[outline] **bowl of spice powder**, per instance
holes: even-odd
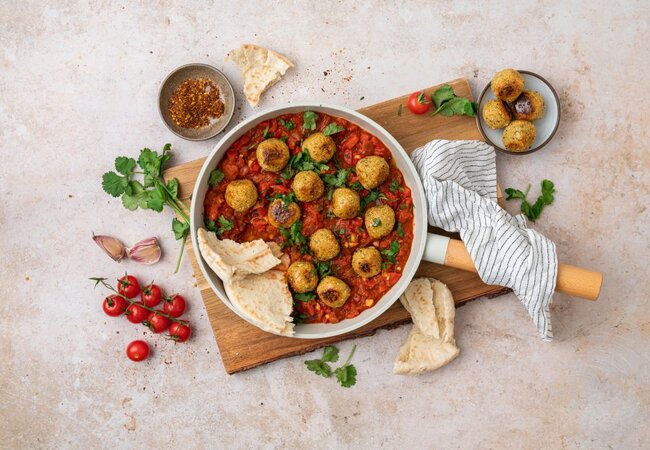
[[[204,64],[195,63],[182,66],[173,71],[162,83],[159,94],[159,108],[162,119],[170,130],[177,135],[188,140],[205,140],[213,137],[225,129],[232,117],[234,111],[235,99],[232,86],[224,74],[214,67]]]

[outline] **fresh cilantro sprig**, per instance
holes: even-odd
[[[367,206],[373,202],[379,199],[383,200],[387,200],[387,197],[378,190],[374,189],[369,192],[367,196],[361,198],[360,203],[360,212],[364,212]]]
[[[225,175],[221,170],[215,169],[210,174],[209,178],[208,183],[210,187],[213,187],[217,185],[224,179]]]
[[[121,197],[123,206],[132,211],[138,209],[150,209],[160,213],[166,205],[172,209],[178,217],[172,220],[172,229],[176,239],[182,240],[181,250],[177,261],[175,272],[179,270],[186,239],[190,229],[190,222],[186,206],[178,199],[179,181],[175,178],[165,182],[162,176],[165,163],[172,157],[171,144],[166,144],[160,154],[147,148],[141,150],[137,163],[141,170],[136,172],[136,162],[134,158],[123,156],[117,157],[115,161],[115,170],[104,173],[102,177],[102,187],[105,192],[114,197]],[[142,181],[132,179],[136,175],[142,175]]]
[[[555,190],[553,182],[547,179],[544,179],[541,184],[541,194],[532,205],[528,202],[526,198],[531,186],[530,183],[527,187],[524,192],[517,189],[511,188],[504,189],[507,195],[506,200],[521,199],[521,212],[530,220],[534,222],[539,218],[544,207],[553,203]]]
[[[385,258],[389,263],[396,264],[396,257],[400,250],[401,246],[398,241],[392,241],[388,249],[379,250],[380,252]]]
[[[303,130],[309,130],[314,131],[316,128],[316,121],[318,117],[319,116],[315,113],[311,111],[306,111],[303,115]]]
[[[436,108],[431,115],[435,115],[439,113],[443,116],[448,117],[455,115],[465,115],[473,118],[478,109],[478,105],[467,98],[456,96],[451,86],[445,84],[431,94],[431,100],[434,104]]]
[[[326,346],[323,351],[323,356],[319,359],[308,360],[304,362],[308,370],[326,378],[330,378],[332,374],[332,370],[328,362],[337,362],[339,358],[339,350],[333,346]],[[356,350],[356,345],[354,345],[348,357],[342,366],[338,367],[334,372],[339,383],[343,387],[348,388],[356,384],[356,378],[357,372],[355,367],[350,362]]]
[[[308,292],[304,293],[295,293],[293,294],[293,298],[298,301],[305,302],[307,302],[315,299],[316,295],[312,292]]]
[[[315,260],[314,263],[315,266],[319,276],[321,279],[328,275],[332,274],[331,263],[329,262],[323,262]]]
[[[267,196],[267,200],[271,201],[271,202],[276,199],[281,199],[283,202],[287,207],[292,203],[296,201],[294,192],[292,191],[291,193],[285,194],[276,193],[271,196]]]
[[[326,136],[329,136],[340,132],[345,130],[346,129],[342,126],[334,122],[330,122],[323,130],[323,134]]]
[[[329,166],[325,164],[313,161],[307,151],[302,151],[291,157],[287,165],[281,175],[284,179],[290,179],[294,175],[296,171],[308,171],[310,170],[320,174],[321,172],[329,170]]]
[[[289,131],[293,130],[295,126],[294,125],[290,120],[279,119],[279,124]]]
[[[283,248],[289,246],[295,246],[299,249],[301,254],[307,253],[307,241],[306,237],[302,233],[302,220],[297,220],[289,229],[283,228],[279,229],[281,234],[285,240],[283,244]]]
[[[339,169],[336,174],[326,174],[321,177],[324,183],[333,187],[343,187],[348,177],[349,171],[345,169]]]
[[[231,231],[234,227],[234,220],[228,220],[225,216],[221,215],[216,221],[208,220],[205,222],[207,230],[215,232],[220,237],[225,231]]]

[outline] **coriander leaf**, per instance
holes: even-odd
[[[282,119],[279,119],[278,123],[286,129],[290,131],[294,129],[294,125],[293,122],[289,121],[286,121]]]
[[[131,189],[131,194],[125,193],[122,197],[122,203],[125,208],[133,211],[139,208],[143,209],[147,209],[147,202],[148,196],[143,187],[141,183],[137,181],[130,181],[129,185]]]
[[[545,205],[549,205],[553,203],[554,199],[554,195],[553,195],[555,191],[553,182],[547,179],[542,181],[541,190],[542,193],[541,196]]]
[[[134,159],[129,157],[120,156],[115,159],[115,167],[118,173],[127,176],[132,174],[135,167],[136,163]]]
[[[147,208],[151,209],[158,212],[162,211],[167,198],[166,193],[162,187],[159,186],[154,189],[147,191],[148,195],[147,202]]]
[[[504,190],[507,195],[506,200],[517,199],[525,199],[526,195],[521,191],[517,189],[512,188],[508,188]]]
[[[103,174],[102,179],[102,187],[104,191],[114,197],[118,197],[125,193],[128,186],[128,181],[127,177],[123,177],[112,171]]]
[[[168,193],[173,199],[177,199],[178,197],[179,182],[178,179],[174,178],[167,183],[167,189]]]
[[[356,377],[357,373],[356,369],[354,365],[347,365],[336,369],[335,373],[337,380],[342,387],[348,388],[356,384]]]
[[[276,193],[272,196],[267,196],[268,201],[272,201],[276,199],[281,199],[286,206],[288,206],[292,203],[296,201],[295,198],[295,193],[293,192],[289,192],[291,193],[285,194]]]
[[[180,240],[185,238],[189,232],[189,223],[183,222],[175,218],[172,221],[172,230],[174,233],[176,240]]]
[[[331,375],[331,369],[328,364],[324,363],[319,358],[314,360],[309,360],[304,362],[308,369],[313,372],[326,378],[329,378]]]
[[[305,322],[309,317],[307,314],[302,313],[300,314],[294,314],[296,313],[292,314],[294,324],[300,324]]]
[[[391,192],[395,192],[399,191],[400,187],[399,182],[396,180],[392,180],[390,184],[389,188]]]
[[[138,159],[138,164],[142,169],[145,173],[145,175],[148,175],[153,178],[159,178],[161,170],[162,160],[155,151],[146,148],[142,150]]]
[[[323,175],[322,180],[327,184],[331,186],[337,187],[341,187],[345,185],[345,182],[347,178],[349,171],[345,169],[340,169],[335,175],[329,174]]]
[[[332,273],[331,268],[331,263],[327,262],[314,261],[315,266],[318,272],[319,277],[322,278]]]
[[[354,189],[352,190],[360,191],[364,189],[360,182],[357,181],[349,185],[349,188]]]
[[[341,126],[334,122],[331,122],[324,128],[323,133],[325,136],[329,136],[345,130],[346,129],[342,126]]]
[[[371,203],[379,199],[386,199],[386,197],[381,193],[378,190],[374,189],[375,190],[371,190],[367,196],[361,198],[360,204],[360,208],[361,212],[365,211],[366,207]]]
[[[234,221],[229,220],[222,215],[220,215],[218,219],[219,226],[217,230],[217,234],[220,235],[224,233],[226,231],[231,231],[234,227]]]
[[[396,230],[399,237],[402,238],[404,237],[404,230],[403,232],[402,224],[399,222],[398,222]]]
[[[205,226],[208,231],[211,231],[216,233],[218,230],[215,221],[207,219],[206,221],[205,219]]]
[[[455,97],[452,87],[446,84],[439,88],[431,95],[431,99],[438,109],[443,103],[452,99]]]
[[[384,249],[380,250],[380,253],[391,263],[395,264],[396,260],[396,257],[399,252],[401,246],[399,242],[397,241],[392,241],[388,249]]]
[[[213,187],[220,183],[224,178],[225,176],[223,172],[217,169],[214,169],[210,174],[210,176],[208,182],[209,186]]]
[[[339,351],[336,347],[329,345],[323,348],[323,355],[321,359],[321,361],[328,362],[334,362],[338,361],[339,357]]]
[[[381,219],[377,218],[374,218],[371,224],[372,227],[378,227],[382,225],[382,223]]]
[[[521,212],[530,220],[534,222],[535,221],[535,217],[533,214],[532,207],[528,201],[524,200],[523,200],[521,204]]]
[[[294,293],[293,297],[295,300],[303,302],[307,302],[315,299],[316,295],[312,292],[308,292],[306,293]]]
[[[306,111],[303,115],[303,129],[305,130],[309,130],[314,131],[316,128],[316,121],[318,117],[319,116],[315,113],[311,111]]]

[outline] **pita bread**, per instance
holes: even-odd
[[[401,347],[394,365],[394,373],[410,375],[416,375],[442,367],[457,357],[459,350],[453,337],[455,312],[453,297],[447,286],[435,279],[421,278],[414,279],[400,299],[402,303],[412,316],[414,324],[405,344]]]
[[[293,63],[281,54],[259,46],[250,44],[244,44],[239,49],[231,50],[225,59],[232,61],[238,65],[244,84],[244,94],[251,106],[256,106],[262,93],[271,86],[279,81],[289,68],[294,67]]]
[[[273,270],[281,261],[273,253],[279,251],[262,240],[240,243],[227,239],[221,240],[213,233],[201,228],[198,231],[198,243],[201,254],[210,267],[223,282],[225,291],[232,304],[249,320],[264,331],[287,336],[293,335],[294,324],[291,316],[293,301],[284,272]]]

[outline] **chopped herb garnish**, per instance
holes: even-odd
[[[378,218],[374,218],[372,221],[371,225],[374,227],[378,227],[382,225],[382,221]]]
[[[307,251],[306,245],[307,240],[302,233],[302,223],[299,219],[289,229],[281,228],[279,229],[281,233],[285,240],[282,247],[291,246],[296,246],[300,250],[301,254],[305,254]]]
[[[295,293],[293,294],[293,298],[298,301],[305,302],[311,301],[315,299],[316,295],[312,292],[308,292],[304,293]]]
[[[383,194],[377,190],[375,189],[376,190],[371,190],[367,196],[361,198],[360,207],[361,212],[365,211],[366,207],[371,203],[379,199],[383,200],[387,200],[387,197]]]
[[[289,192],[291,193],[285,194],[276,193],[271,196],[267,196],[267,200],[272,201],[276,199],[281,199],[286,206],[288,206],[292,203],[296,201],[294,192]]]
[[[396,231],[399,237],[402,238],[404,237],[404,232],[402,226],[402,225],[399,221],[397,225]]]
[[[392,192],[396,192],[400,190],[400,186],[398,181],[396,180],[392,180],[390,184],[389,189]]]
[[[263,139],[268,139],[266,138],[270,137],[274,135],[271,133],[269,133],[269,126],[267,125],[263,133],[262,138]]]
[[[225,231],[231,231],[234,227],[234,221],[226,219],[222,214],[216,222],[211,220],[206,220],[205,224],[207,230],[214,232],[220,237]]]
[[[316,121],[318,117],[319,116],[315,113],[311,111],[306,111],[303,115],[303,129],[305,130],[309,130],[314,131],[316,128]]]
[[[285,136],[281,136],[280,139],[283,143],[286,143],[287,141],[287,137]]]
[[[364,189],[360,182],[356,181],[356,182],[350,184],[349,187],[350,188],[357,191],[360,191]]]
[[[340,187],[344,186],[348,175],[348,170],[344,169],[340,169],[335,175],[329,174],[323,175],[322,180],[327,184],[334,187]]]
[[[401,103],[398,108],[397,115],[400,116],[402,115],[402,110],[403,106]]]
[[[294,175],[295,171],[305,171],[312,170],[318,173],[329,170],[329,166],[325,164],[313,161],[307,151],[302,151],[291,157],[281,176],[286,179],[290,179]]]
[[[332,273],[331,267],[331,263],[330,262],[326,262],[314,261],[314,264],[318,273],[319,277],[322,278]]]
[[[389,248],[388,249],[384,249],[380,251],[383,256],[391,263],[395,264],[396,260],[396,257],[399,252],[401,246],[399,242],[397,241],[392,241]]]
[[[209,186],[213,187],[218,184],[223,180],[225,176],[223,172],[217,169],[211,172],[209,178],[208,182]]]
[[[334,122],[330,122],[323,130],[323,134],[326,136],[329,136],[345,130],[346,129],[342,126],[341,126]]]
[[[295,126],[294,126],[293,122],[289,121],[286,121],[282,119],[279,119],[279,124],[289,131],[293,130]]]

